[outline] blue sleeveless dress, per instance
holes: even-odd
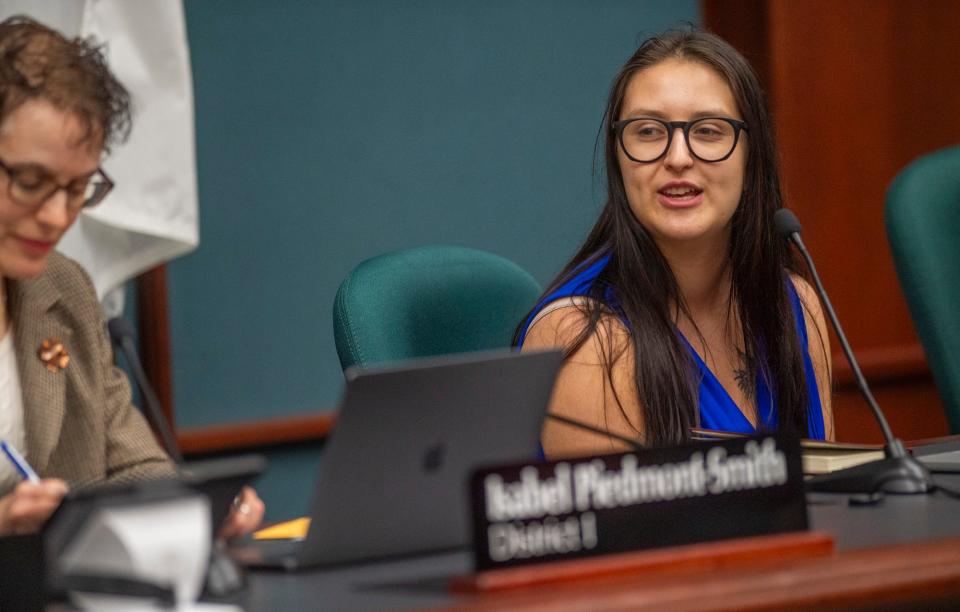
[[[700,428],[754,434],[757,430],[746,418],[686,338],[677,330],[678,334],[689,351],[699,370],[699,398]],[[808,432],[807,437],[821,440],[825,438],[823,416],[813,364],[809,354],[807,330],[799,297],[792,283],[787,283],[796,325],[801,343],[809,403],[807,411]],[[610,256],[606,255],[574,272],[572,276],[554,291],[541,300],[525,322],[518,339],[518,347],[522,345],[529,327],[536,316],[546,305],[558,299],[587,296],[594,282],[607,263]],[[760,429],[771,430],[777,427],[776,399],[760,375],[756,382],[758,422],[763,425]],[[607,304],[616,303],[611,291],[607,290]]]

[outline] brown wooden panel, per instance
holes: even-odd
[[[883,226],[884,194],[890,182],[903,167],[918,156],[960,141],[960,81],[953,78],[960,53],[960,3],[950,0],[925,0],[906,2],[895,0],[760,0],[702,0],[705,25],[727,39],[748,56],[765,58],[757,67],[768,91],[781,151],[786,202],[802,219],[805,238],[865,373],[896,432],[901,437],[947,433],[947,424],[899,287]],[[880,433],[862,400],[852,388],[853,376],[831,332],[838,395],[835,401],[838,437],[847,440],[879,440]]]
[[[702,0],[701,5],[702,21],[706,29],[722,36],[748,59],[756,72],[761,83],[765,90],[769,90],[770,72],[770,62],[768,20],[768,0]]]
[[[870,2],[875,8],[870,10],[859,0],[833,3],[829,12],[817,1],[797,3],[773,1],[770,6],[775,110],[783,162],[783,175],[787,202],[804,222],[804,238],[819,265],[821,275],[854,347],[915,343],[884,238],[882,220],[883,192],[898,167],[893,144],[896,138],[893,115],[894,87],[889,40],[896,28],[885,2]]]
[[[564,609],[571,610],[870,610],[884,609],[923,610],[952,610],[960,599],[960,539],[938,541],[843,552],[822,558],[790,560],[764,567],[711,569],[675,575],[657,574],[599,579],[461,599],[444,609],[532,611]]]
[[[918,342],[910,345],[876,347],[855,351],[855,356],[865,377],[870,384],[887,383],[899,380],[929,379],[931,375],[922,347]],[[837,388],[856,385],[852,368],[838,346],[832,356],[833,378]]]
[[[958,73],[957,63],[960,55],[960,3],[953,0],[913,0],[909,2],[891,2],[895,11],[896,33],[889,41],[893,48],[892,60],[896,76],[897,102],[894,112],[899,127],[897,144],[899,160],[911,160],[934,149],[956,145],[960,139],[960,84],[956,77]]]
[[[943,406],[932,380],[898,381],[891,384],[872,385],[872,390],[895,435],[902,440],[929,438],[946,435],[949,431]],[[838,390],[833,399],[837,440],[852,442],[883,443],[882,433],[865,401],[854,387]]]
[[[825,556],[834,552],[834,536],[825,533],[804,531],[700,543],[646,550],[491,570],[455,579],[451,585],[453,592],[474,593],[486,593],[617,576],[650,576],[654,574],[676,574],[708,569],[737,568],[742,570],[747,567],[782,562],[786,560]]]
[[[175,431],[175,415],[173,401],[173,386],[170,365],[172,357],[168,310],[168,297],[165,266],[161,265],[140,275],[137,280],[138,318],[139,325],[138,334],[140,345],[139,349],[145,373],[159,400],[171,430]]]
[[[332,429],[336,419],[336,413],[330,412],[316,414],[282,417],[269,420],[245,422],[183,429],[176,436],[183,455],[195,455],[234,451],[244,451],[268,446],[319,441],[323,441]]]
[[[857,356],[864,374],[895,435],[902,439],[916,439],[947,435],[949,429],[942,403],[933,382],[921,346],[917,344],[909,347],[881,347],[859,351]],[[851,369],[841,352],[833,356],[835,385],[833,403],[837,439],[842,441],[879,443],[883,441],[881,430],[856,385]]]
[[[918,155],[960,140],[960,113],[956,113],[960,83],[942,76],[954,73],[956,58],[960,56],[960,39],[948,24],[960,24],[960,4],[950,0],[911,2],[884,0],[806,1],[770,0],[771,85],[775,116],[779,132],[787,199],[805,224],[805,239],[819,264],[826,285],[853,344],[857,348],[913,345],[916,340],[894,270],[883,226],[884,191],[899,170]]]

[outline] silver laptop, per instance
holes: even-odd
[[[464,547],[470,544],[469,475],[476,467],[534,459],[539,453],[539,437],[552,386],[562,359],[560,351],[521,353],[497,351],[448,356],[406,362],[399,366],[346,370],[347,386],[335,428],[325,447],[311,505],[311,524],[304,541],[257,541],[252,549],[239,550],[238,559],[249,565],[292,569],[321,564],[333,564]]]
[[[918,445],[912,448],[913,455],[933,473],[960,473],[960,440],[950,440],[942,442]]]

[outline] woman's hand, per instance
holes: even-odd
[[[227,539],[247,534],[258,528],[262,522],[265,510],[265,506],[263,502],[258,496],[254,489],[245,486],[237,497],[228,516],[221,527],[219,537]]]
[[[60,504],[68,489],[66,483],[59,479],[44,479],[36,483],[25,481],[18,484],[12,492],[0,499],[0,535],[23,534],[38,532]]]

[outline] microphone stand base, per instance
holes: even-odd
[[[913,457],[908,455],[889,457],[850,468],[816,476],[805,481],[806,492],[857,493],[925,494],[932,492],[935,488],[928,469]]]

